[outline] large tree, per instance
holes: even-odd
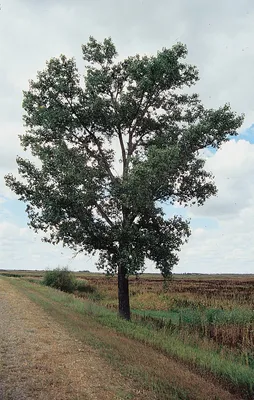
[[[204,170],[205,161],[200,157],[200,150],[210,147],[218,149],[240,127],[243,117],[232,112],[228,104],[216,110],[204,108],[197,94],[184,93],[183,88],[192,86],[198,79],[198,69],[183,62],[187,54],[186,46],[179,43],[168,49],[164,48],[154,56],[134,56],[117,62],[117,52],[111,39],[105,39],[101,44],[92,37],[82,48],[86,71],[82,85],[75,61],[62,55],[47,62],[45,70],[38,73],[36,80],[30,82],[29,90],[24,93],[23,107],[25,111],[24,120],[26,131],[20,138],[23,149],[29,148],[33,156],[39,159],[40,163],[34,163],[28,159],[17,157],[18,170],[22,180],[10,175],[6,175],[6,183],[25,203],[31,229],[45,231],[45,241],[55,244],[60,242],[74,250],[92,254],[99,252],[99,267],[118,275],[119,313],[126,319],[130,319],[128,276],[144,270],[146,258],[152,260],[165,278],[171,274],[172,268],[178,261],[177,252],[190,235],[189,222],[178,216],[166,219],[162,203],[201,204],[216,192],[212,174]]]

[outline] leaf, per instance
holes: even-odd
[[[152,260],[165,278],[170,276],[173,267],[177,264],[179,251],[190,235],[189,222],[176,215],[166,219],[162,207],[165,202],[202,205],[210,197],[217,193],[212,174],[205,170],[205,161],[200,159],[199,151],[211,146],[217,149],[232,136],[236,136],[244,117],[236,115],[227,104],[216,110],[206,110],[197,95],[183,92],[199,80],[197,67],[185,63],[188,48],[179,42],[170,49],[164,48],[153,56],[133,56],[117,62],[117,51],[110,37],[99,43],[92,36],[82,49],[86,72],[82,82],[74,59],[62,55],[47,62],[45,69],[37,74],[37,78],[30,82],[29,90],[24,92],[23,104],[26,133],[20,136],[21,147],[30,149],[38,164],[20,157],[17,158],[19,178],[10,174],[5,177],[6,183],[26,204],[30,227],[36,231],[42,230],[45,234],[44,240],[53,244],[62,243],[76,251],[82,251],[92,254],[99,252],[99,268],[104,268],[109,273],[116,273],[118,266],[128,275],[144,271],[146,258]],[[120,157],[120,166],[116,174],[116,164]]]

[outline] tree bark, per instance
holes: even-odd
[[[119,311],[119,315],[123,318],[127,320],[130,320],[130,313],[129,292],[129,284],[128,277],[126,277],[125,271],[120,265],[118,268],[118,291]]]

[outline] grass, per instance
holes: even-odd
[[[215,324],[219,325],[230,324],[235,324],[252,323],[254,320],[254,311],[250,310],[246,310],[236,309],[232,310],[210,309],[201,310],[197,309],[189,308],[178,308],[180,309],[167,310],[169,311],[153,310],[144,311],[138,310],[132,310],[133,312],[141,315],[170,320],[172,323],[179,324],[180,322],[192,325],[207,324]]]
[[[36,290],[34,285],[23,280],[13,281],[11,282],[27,292],[31,291],[29,295],[34,301],[38,301],[38,295],[44,296],[44,307],[52,308],[50,301],[65,307],[71,311],[84,316],[90,316],[95,321],[101,325],[107,327],[116,332],[127,337],[143,343],[170,356],[196,370],[202,374],[206,374],[219,380],[232,390],[240,391],[247,398],[253,398],[254,390],[253,386],[254,380],[254,371],[250,365],[244,365],[239,358],[230,357],[228,353],[224,355],[211,347],[207,350],[191,339],[183,341],[178,332],[163,330],[155,330],[153,326],[145,325],[136,321],[128,322],[118,317],[116,313],[90,301],[79,299],[72,295],[68,295],[55,290],[36,285]],[[231,321],[235,314],[229,313],[220,314],[221,322],[226,315]],[[157,388],[161,386],[167,391],[166,382],[157,383],[153,383]],[[188,398],[182,393],[177,392],[180,398]],[[192,314],[192,322],[196,317],[196,313]],[[206,317],[212,316],[208,311]],[[125,372],[131,367],[125,367]],[[162,316],[168,315],[163,312]],[[137,375],[136,371],[131,374]],[[249,317],[249,313],[245,314]]]
[[[133,362],[123,362],[123,356],[119,354],[118,349],[114,348],[110,340],[109,330],[106,334],[96,324],[94,320],[90,318],[90,312],[87,313],[82,306],[82,301],[52,289],[36,285],[32,285],[28,282],[19,280],[12,283],[32,300],[41,306],[59,322],[61,322],[73,333],[80,339],[97,349],[102,357],[107,359],[122,375],[133,380],[133,385],[148,391],[152,391],[153,395],[151,397],[147,394],[147,399],[164,399],[179,400],[192,399],[185,393],[184,389],[178,387],[171,382],[165,379],[158,378],[154,372],[152,374],[142,369],[141,365]],[[125,398],[131,399],[133,395],[127,393]],[[77,320],[77,314],[83,315],[81,320]],[[108,342],[104,341],[106,336]],[[59,309],[55,302],[59,304]],[[88,318],[84,318],[87,314]],[[100,333],[101,337],[97,335]]]
[[[201,276],[197,275],[176,277],[170,282],[167,291],[163,286],[163,281],[157,276],[153,275],[149,276],[145,276],[137,280],[135,278],[130,280],[130,295],[132,310],[141,317],[157,318],[157,326],[164,328],[168,321],[177,326],[180,334],[186,329],[189,334],[198,333],[202,337],[231,349],[235,353],[245,355],[248,351],[250,358],[253,354],[254,342],[254,281],[253,276]],[[106,306],[110,309],[117,310],[117,283],[115,278],[107,279],[90,274],[86,278],[90,285],[94,286],[101,297],[96,303]]]
[[[175,325],[179,324],[180,318],[179,312],[177,311],[170,311],[172,310],[167,311],[153,310],[144,311],[136,309],[132,309],[132,313],[142,316],[143,316],[145,320],[148,316],[149,317],[155,318],[161,320],[168,321]]]

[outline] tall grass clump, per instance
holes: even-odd
[[[77,285],[77,281],[75,276],[74,273],[69,270],[68,271],[68,267],[63,267],[61,268],[59,267],[51,271],[46,271],[43,278],[43,284],[62,291],[70,293],[74,292],[75,289]]]

